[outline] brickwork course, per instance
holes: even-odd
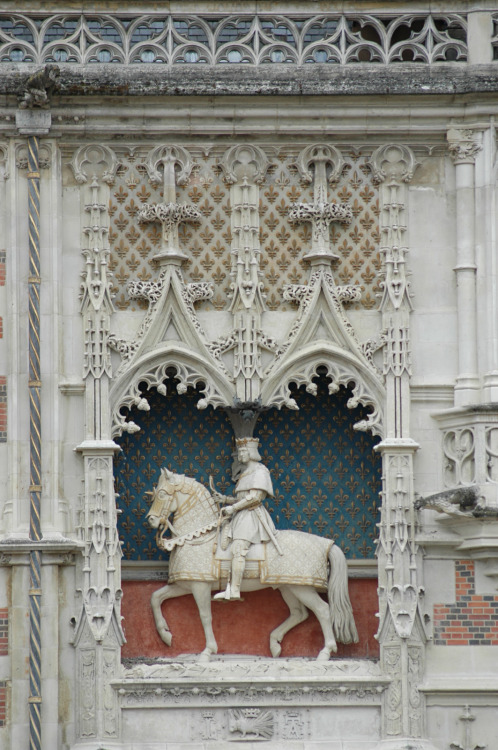
[[[498,645],[498,596],[488,595],[475,595],[475,562],[470,560],[459,560],[455,564],[456,602],[448,604],[435,604],[434,609],[434,645]]]

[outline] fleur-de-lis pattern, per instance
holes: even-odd
[[[271,472],[275,498],[267,498],[267,506],[278,528],[300,530],[335,539],[349,558],[373,558],[378,518],[380,483],[380,459],[373,449],[375,439],[367,433],[354,432],[353,424],[362,418],[361,409],[349,410],[346,404],[351,393],[342,388],[333,396],[328,395],[326,377],[317,378],[318,392],[314,397],[301,388],[292,394],[299,406],[299,411],[273,409],[260,415],[255,432],[260,439],[262,459]],[[156,560],[164,557],[156,548],[154,536],[145,519],[149,505],[144,493],[153,489],[162,467],[192,476],[207,486],[211,474],[219,491],[230,494],[233,490],[231,473],[234,439],[230,421],[222,409],[199,412],[195,407],[196,395],[193,389],[180,396],[170,386],[165,397],[154,392],[146,395],[152,409],[132,415],[142,428],[140,432],[120,438],[122,451],[115,464],[116,490],[121,511],[119,527],[125,559]]]
[[[260,227],[261,263],[267,307],[270,311],[295,309],[291,303],[283,299],[282,290],[286,284],[305,284],[308,274],[300,259],[309,251],[311,239],[311,224],[293,224],[288,217],[289,206],[297,202],[313,202],[312,186],[302,181],[295,166],[300,147],[279,147],[272,145],[265,148],[273,165],[268,171],[260,190]],[[214,295],[211,301],[201,303],[198,309],[226,310],[231,280],[230,188],[224,181],[219,162],[224,152],[224,148],[208,150],[189,145],[189,151],[196,164],[186,185],[176,185],[177,201],[182,204],[190,204],[200,212],[200,221],[195,224],[181,224],[179,228],[180,245],[192,261],[184,270],[185,282],[198,282],[209,278],[214,284]],[[145,281],[156,278],[149,262],[161,247],[161,229],[159,225],[139,222],[138,214],[144,204],[162,203],[162,187],[152,185],[147,178],[144,165],[147,149],[123,150],[111,195],[109,212],[111,219],[109,238],[111,248],[110,269],[114,274],[115,306],[117,310],[134,310],[146,307],[142,300],[130,299],[127,293],[127,285],[133,278]],[[362,300],[352,306],[372,309],[377,303],[376,296],[380,291],[377,280],[382,261],[379,252],[378,203],[378,189],[367,165],[368,155],[344,151],[345,166],[339,184],[329,189],[330,200],[350,203],[354,219],[348,226],[335,223],[331,226],[332,251],[340,257],[333,271],[337,284],[359,284],[362,288]]]
[[[118,440],[122,450],[115,463],[115,484],[119,499],[120,514],[118,528],[125,559],[140,560],[153,560],[164,559],[155,544],[154,533],[146,521],[149,502],[145,493],[152,490],[157,483],[160,469],[165,467],[178,473],[190,476],[207,485],[211,474],[218,490],[223,493],[229,492],[232,485],[231,474],[233,442],[233,433],[229,419],[224,411],[210,408],[202,412],[195,407],[199,395],[190,387],[184,395],[179,395],[168,380],[166,396],[162,396],[156,391],[147,392],[147,399],[151,407],[149,412],[133,411],[133,418],[142,429],[139,433],[124,436]]]

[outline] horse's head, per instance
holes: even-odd
[[[168,517],[176,512],[178,505],[176,493],[181,485],[181,478],[176,474],[170,471],[166,468],[163,468],[157,485],[151,494],[152,498],[151,506],[146,517],[150,525],[156,529],[165,524]]]

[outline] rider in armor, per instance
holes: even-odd
[[[245,567],[245,560],[251,544],[272,542],[281,554],[276,537],[276,529],[268,512],[263,504],[263,500],[268,496],[273,497],[273,488],[269,470],[262,464],[258,448],[259,440],[254,438],[241,438],[236,441],[239,461],[244,467],[235,487],[235,497],[218,495],[218,501],[228,504],[222,509],[222,515],[230,519],[229,524],[228,536],[232,541],[232,558],[231,574],[226,590],[215,595],[213,599],[240,599],[240,588]]]

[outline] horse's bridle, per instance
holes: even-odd
[[[164,535],[169,528],[173,536],[179,536],[173,525],[169,520],[169,512],[165,513],[165,509],[166,501],[162,508],[156,533],[155,539],[156,543],[164,539]],[[171,493],[165,492],[167,491],[162,488],[156,492],[161,500],[160,493],[166,494],[170,499],[167,506],[168,510],[171,505],[172,500],[176,493],[176,489]],[[155,515],[151,513],[152,507],[148,515]],[[154,504],[154,497],[153,502]]]

